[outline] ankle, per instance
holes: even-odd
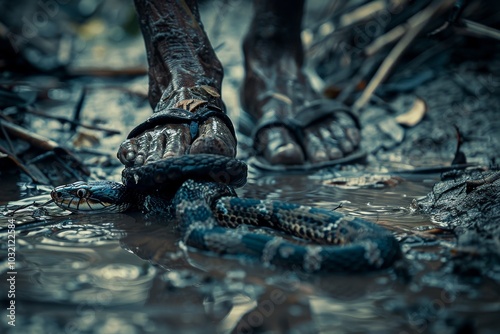
[[[182,87],[178,89],[174,89],[170,85],[163,93],[155,109],[155,112],[166,109],[173,108],[178,108],[187,110],[193,112],[203,106],[210,104],[224,110],[224,104],[220,95],[220,91],[213,87],[208,85],[196,85],[189,87]]]
[[[303,49],[301,39],[301,31],[302,19],[304,8],[304,0],[276,0],[272,1],[264,0],[256,0],[254,3],[254,15],[244,42],[244,49],[247,54],[250,54],[253,48],[258,54],[264,54],[268,57],[275,57],[279,58],[283,56],[293,57],[297,63],[301,66],[303,61]]]
[[[289,38],[276,37],[273,32],[266,36],[255,32],[256,31],[250,31],[245,37],[243,43],[243,50],[245,61],[252,60],[262,62],[264,66],[267,66],[278,63],[281,61],[288,61],[293,60],[299,69],[303,66],[304,53],[302,43],[300,37],[296,38]]]

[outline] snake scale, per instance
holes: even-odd
[[[137,210],[167,214],[177,221],[182,240],[187,246],[217,254],[245,256],[260,260],[265,265],[278,266],[310,272],[360,272],[388,268],[400,255],[399,243],[390,232],[373,223],[333,211],[285,202],[237,197],[233,187],[243,185],[246,181],[247,166],[244,162],[230,158],[207,154],[201,154],[170,158],[140,167],[126,168],[122,174],[124,184],[108,181],[79,182],[57,187],[50,193],[57,205],[69,211],[93,213],[106,211],[117,212]],[[263,227],[283,232],[283,236],[267,233]],[[244,227],[255,226],[260,228]]]

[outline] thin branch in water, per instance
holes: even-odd
[[[16,137],[27,142],[32,145],[46,151],[50,151],[59,146],[57,143],[49,139],[35,133],[33,133],[22,127],[11,122],[7,121],[3,119],[0,119],[0,125],[4,127],[7,132]]]

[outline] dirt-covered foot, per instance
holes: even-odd
[[[188,0],[136,0],[135,2],[145,43],[149,66],[149,97],[151,105],[155,110],[155,115],[182,109],[188,114],[196,114],[209,105],[223,113],[224,105],[220,96],[223,73],[222,67],[206,35],[200,18],[196,1]],[[224,123],[221,118],[213,116],[198,122],[198,130],[193,133],[192,124],[189,120],[172,122],[166,121],[148,128],[122,143],[117,155],[121,162],[127,166],[139,166],[159,160],[178,155],[206,153],[218,154],[232,157],[236,156],[236,139],[228,127],[228,122]]]
[[[226,124],[219,117],[211,117],[201,124],[198,125],[198,132],[195,138],[192,137],[192,130],[189,123],[183,124],[170,124],[158,125],[150,130],[145,131],[136,137],[129,139],[122,143],[118,151],[118,157],[122,163],[128,167],[134,166],[135,167],[171,157],[180,155],[206,153],[222,155],[232,157],[236,156],[236,141],[232,133]],[[196,113],[196,109],[188,111]]]
[[[279,122],[287,123],[286,119],[294,119],[308,104],[321,98],[313,90],[302,72],[303,52],[300,37],[303,0],[292,0],[291,2],[283,1],[256,1],[256,13],[244,42],[245,70],[246,75],[242,88],[242,103],[245,110],[258,120],[272,119],[276,126],[269,126],[258,132],[258,138],[254,138],[257,144],[257,154],[261,154],[270,164],[298,165],[308,161],[313,163],[329,161],[347,156],[357,148],[360,142],[360,133],[356,123],[351,115],[341,111],[333,113],[331,117],[320,118],[303,129],[301,136],[297,136],[286,126],[279,126]]]

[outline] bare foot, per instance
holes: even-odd
[[[233,135],[224,122],[220,119],[216,117],[211,117],[202,124],[199,124],[198,135],[193,139],[189,124],[170,124],[160,125],[150,130],[144,132],[138,136],[127,140],[121,144],[117,156],[124,165],[128,167],[135,167],[171,157],[187,154],[209,153],[233,157],[236,155],[236,141]]]
[[[246,111],[259,120],[272,118],[279,121],[295,118],[301,108],[321,98],[311,87],[301,69],[304,55],[300,38],[300,28],[303,0],[294,0],[290,3],[277,1],[273,2],[260,1],[256,3],[256,13],[244,42],[243,49],[245,57],[245,71],[246,75],[242,88],[242,104]],[[360,145],[360,132],[355,121],[351,115],[345,112],[340,111],[327,118],[322,118],[303,129],[303,135],[299,139],[286,127],[278,125],[263,129],[258,134],[258,138],[254,138],[258,152],[271,164],[298,165],[308,161],[314,163],[338,159],[349,155]]]
[[[220,97],[221,86],[223,74],[222,67],[203,29],[196,0],[136,0],[135,3],[145,43],[149,66],[149,96],[150,102],[156,113],[177,109],[183,109],[195,115],[200,108],[209,104],[222,110],[224,105]],[[184,124],[162,124],[145,131],[122,143],[116,155],[126,167],[139,166],[170,157],[187,154],[211,153],[232,157],[236,156],[236,140],[227,124],[218,117],[213,116],[199,124],[197,133],[193,135],[189,120]]]

